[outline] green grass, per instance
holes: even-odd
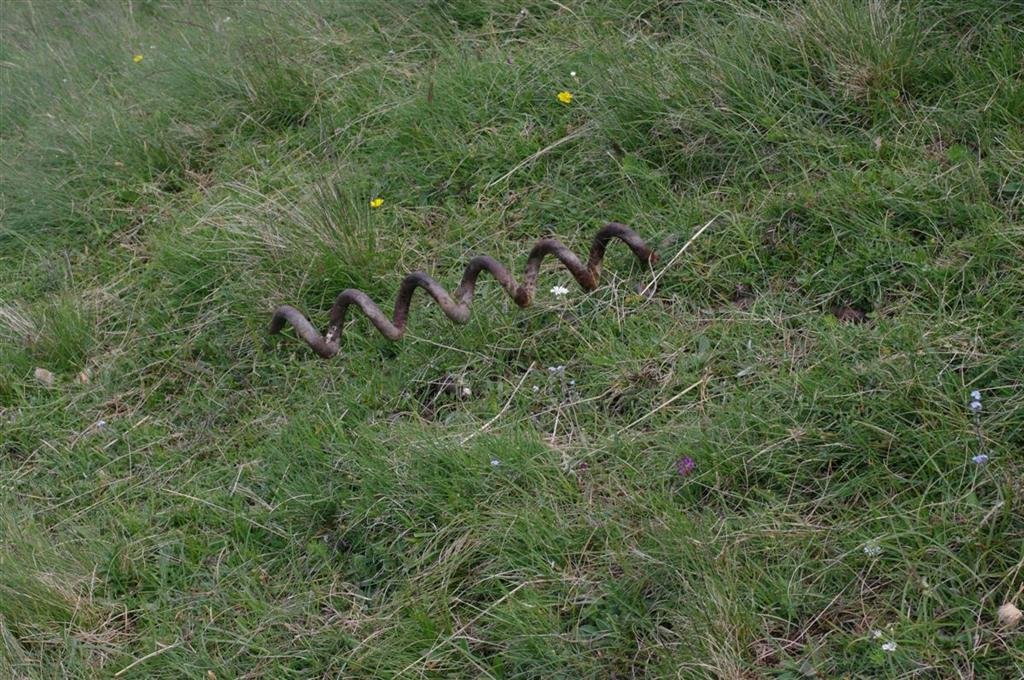
[[[325,2],[5,3],[0,20],[0,677],[171,678],[439,677],[1010,678],[1024,673],[1024,633],[997,627],[995,609],[1024,595],[1024,12],[1018,2],[971,0],[752,2]],[[455,326],[421,300],[402,343],[385,342],[361,316],[349,324],[341,357],[322,362],[291,334],[271,342],[265,332],[274,305],[296,304],[322,327],[335,294],[357,285],[389,308],[401,275],[421,268],[453,288],[470,253],[490,253],[520,271],[533,240],[553,233],[581,253],[598,226],[612,219],[629,223],[670,260],[699,226],[715,221],[661,276],[653,299],[637,299],[632,286],[651,277],[619,246],[609,252],[602,289],[557,299],[546,291],[571,279],[553,264],[543,271],[536,306],[517,311],[489,279],[481,285],[470,324]],[[831,312],[846,305],[868,313],[867,324],[840,323]],[[971,389],[983,392],[979,443],[968,404]],[[446,375],[471,388],[467,398],[437,392]],[[697,461],[692,475],[674,472],[681,456]],[[33,377],[38,366],[56,374],[49,388]],[[734,301],[737,285],[750,287],[749,304]]]

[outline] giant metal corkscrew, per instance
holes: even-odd
[[[302,312],[285,304],[275,309],[269,331],[275,335],[289,322],[299,335],[320,357],[331,358],[338,353],[348,307],[353,303],[358,306],[382,335],[395,342],[404,335],[413,293],[419,286],[427,291],[451,320],[460,324],[467,323],[477,279],[481,271],[488,271],[520,308],[528,307],[532,302],[541,263],[548,254],[555,256],[570,272],[584,290],[592,291],[597,288],[602,262],[608,242],[614,237],[626,243],[643,264],[654,264],[659,258],[634,231],[623,224],[613,222],[604,226],[594,237],[586,265],[558,240],[545,238],[535,244],[528,257],[522,284],[517,283],[506,267],[490,256],[476,256],[469,261],[461,282],[452,295],[425,272],[411,272],[402,281],[396,299],[393,318],[389,319],[369,296],[357,289],[346,289],[338,295],[331,309],[329,326],[322,336]]]

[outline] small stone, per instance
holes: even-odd
[[[1017,627],[1021,622],[1024,615],[1014,604],[1007,602],[1000,607],[997,612],[997,619],[1000,626],[1009,629]]]
[[[34,372],[34,376],[39,382],[48,387],[54,386],[55,381],[55,377],[53,373],[41,367],[37,367]]]
[[[744,310],[749,308],[755,300],[755,294],[751,285],[744,283],[736,284],[731,300],[739,308]]]
[[[656,286],[651,283],[646,283],[638,282],[634,284],[633,289],[636,294],[635,302],[639,302],[643,300],[652,300],[656,292]]]
[[[831,308],[831,312],[840,322],[847,323],[866,323],[869,319],[867,314],[863,311],[850,306],[842,306],[836,305]]]

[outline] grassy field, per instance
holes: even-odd
[[[999,605],[1024,599],[1024,4],[991,0],[744,2],[543,1],[60,3],[4,2],[0,51],[0,677],[30,678],[554,677],[559,678],[1012,678],[1024,674],[1024,631],[997,625]],[[419,296],[403,341],[388,343],[358,314],[349,323],[340,357],[324,362],[290,332],[272,341],[265,331],[275,304],[295,304],[323,329],[333,297],[345,287],[363,288],[388,311],[402,275],[420,268],[453,289],[470,254],[490,253],[520,272],[533,241],[552,234],[582,254],[595,230],[610,219],[629,223],[663,255],[653,272],[613,245],[599,291],[584,294],[561,267],[545,264],[535,306],[521,311],[484,277],[468,325],[456,326]],[[657,275],[654,297],[634,293]]]

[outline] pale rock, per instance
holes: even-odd
[[[1000,607],[997,612],[997,619],[1000,626],[1010,629],[1017,627],[1021,622],[1024,615],[1014,604],[1007,602]]]

